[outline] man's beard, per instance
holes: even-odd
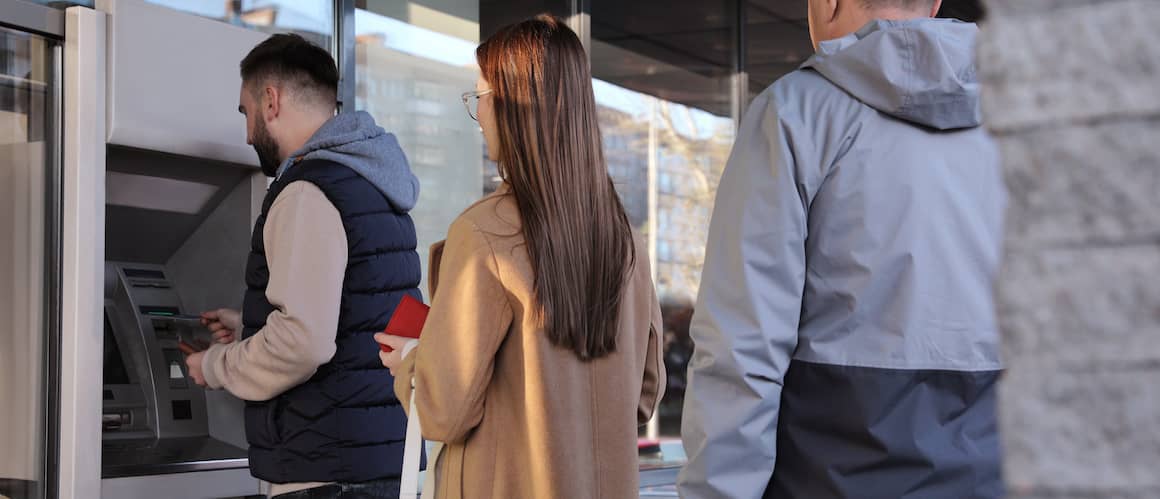
[[[276,177],[281,163],[279,159],[279,146],[269,134],[263,121],[259,120],[257,123],[253,140],[253,146],[258,156],[262,172],[268,177]]]

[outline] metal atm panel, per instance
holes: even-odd
[[[206,309],[237,306],[244,289],[243,272],[253,220],[267,183],[261,173],[244,165],[110,145],[106,151],[104,251],[106,260],[104,286],[106,329],[111,340],[106,340],[105,370],[109,371],[102,406],[102,488],[124,491],[124,497],[149,497],[148,491],[165,477],[186,481],[188,472],[222,477],[220,484],[257,484],[249,473],[242,423],[244,403],[225,392],[208,392],[190,380],[179,342],[209,344],[212,338],[195,315]],[[203,492],[186,489],[184,497]]]
[[[60,438],[57,452],[60,462],[59,492],[62,497],[232,497],[258,494],[258,482],[237,459],[233,470],[199,471],[243,455],[242,402],[226,393],[185,389],[165,371],[168,341],[137,307],[158,297],[183,312],[239,305],[247,239],[265,187],[252,150],[246,143],[244,119],[235,111],[240,80],[236,62],[267,35],[189,15],[139,0],[97,0],[95,8],[71,7],[65,13],[65,43],[63,49],[62,169],[61,262]],[[134,287],[122,270],[107,272],[107,261],[162,271],[170,289]],[[172,108],[173,95],[180,95],[180,112],[157,112]],[[132,186],[145,179],[166,190]],[[194,59],[174,57],[195,46]],[[102,383],[103,367],[108,369],[109,384]],[[156,195],[173,191],[182,196]]]
[[[193,342],[199,326],[182,319],[183,312],[178,295],[163,266],[147,264],[112,263],[107,266],[112,284],[106,305],[106,344],[117,349],[112,352],[106,350],[104,371],[113,377],[106,377],[103,410],[102,478],[230,469],[245,469],[248,464],[245,450],[210,437],[205,392],[188,378],[178,341]]]

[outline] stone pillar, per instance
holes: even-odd
[[[1000,418],[1005,450],[1004,471],[1011,498],[1160,498],[1160,2],[1152,0],[989,0],[978,55],[986,124],[999,140],[1010,195],[1005,264],[999,283],[1000,316],[1007,370],[1000,384]]]

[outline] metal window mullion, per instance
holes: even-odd
[[[338,94],[338,102],[339,112],[355,111],[356,91],[356,77],[355,22],[354,18],[355,10],[355,0],[334,0],[334,35],[332,39],[332,48],[340,74]]]
[[[568,20],[569,27],[576,33],[589,56],[589,63],[591,67],[591,24],[590,11],[591,9],[590,0],[569,0],[570,14]]]
[[[731,113],[735,130],[739,129],[743,116],[748,105],[749,81],[747,70],[747,14],[746,9],[747,3],[742,0],[731,0],[731,5],[734,10],[733,15],[734,23],[732,31],[733,55],[732,81],[730,86],[731,94]]]

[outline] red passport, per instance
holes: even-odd
[[[412,338],[419,338],[430,309],[427,305],[409,295],[404,295],[383,332],[390,335]],[[390,353],[394,350],[386,345],[380,344],[380,349],[384,352]]]

